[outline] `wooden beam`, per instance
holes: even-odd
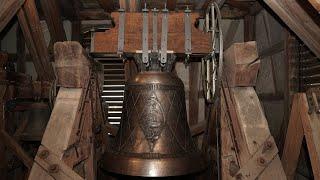
[[[29,26],[23,9],[20,9],[17,14],[19,22],[19,24],[24,35],[25,41],[28,47],[28,49],[33,59],[33,63],[35,67],[35,69],[40,80],[45,77],[46,72],[45,71],[42,66],[42,64],[36,49],[35,44],[35,43],[32,37],[30,28]]]
[[[295,172],[298,164],[301,146],[302,144],[304,134],[303,133],[303,129],[301,119],[300,121],[301,116],[299,110],[301,105],[300,102],[301,95],[297,94],[296,94],[293,99],[291,113],[285,141],[282,158],[282,164],[288,180],[293,180],[295,176]]]
[[[142,35],[141,31],[142,27],[141,17],[141,13],[126,13],[125,18],[125,34],[124,53],[136,53],[136,51],[142,49]],[[184,34],[184,13],[178,12],[179,13],[174,12],[168,14],[168,50],[172,50],[176,53],[185,53],[184,43],[185,39]],[[111,14],[115,23],[115,27],[111,29],[104,32],[98,32],[94,33],[94,37],[93,53],[117,53],[118,38],[119,18],[119,12],[115,12]],[[207,53],[210,52],[211,45],[210,38],[210,34],[204,32],[198,29],[194,26],[192,26],[192,53],[197,54]],[[199,13],[191,13],[191,24],[194,24],[200,16]],[[161,32],[161,17],[159,17],[158,24],[159,32]],[[161,34],[162,33],[158,33],[158,40],[160,45]],[[149,41],[149,47],[152,47],[152,41]],[[152,29],[152,23],[149,23],[150,29]]]
[[[46,21],[47,24],[50,32],[51,41],[54,43],[60,41],[66,41],[66,35],[64,30],[62,18],[61,17],[60,8],[57,2],[57,0],[41,0],[40,2]]]
[[[5,144],[8,148],[10,148],[13,152],[23,163],[28,169],[31,169],[33,162],[33,161],[29,156],[16,141],[16,140],[9,135],[3,130],[1,130],[0,133],[1,139]]]
[[[311,5],[320,13],[320,1],[318,0],[308,0]]]
[[[23,5],[24,1],[25,0],[1,0],[0,3],[0,33],[8,23],[21,7]]]
[[[20,26],[18,26],[16,34],[17,34],[17,66],[17,71],[21,73],[25,73],[26,68],[25,65],[26,59],[27,57],[25,43],[26,45],[25,39],[24,37]]]
[[[251,41],[255,40],[255,16],[250,15],[246,15],[244,18],[244,42]]]
[[[112,12],[114,9],[114,1],[112,0],[97,0],[100,5],[104,10],[108,12]]]
[[[48,48],[47,48],[39,18],[36,6],[34,0],[26,0],[26,1],[23,7],[25,15],[28,21],[29,26],[22,26],[23,28],[27,28],[29,27],[31,35],[31,37],[28,37],[33,39],[35,48],[42,66],[44,72],[45,72],[44,77],[41,76],[41,74],[37,77],[42,80],[46,80],[50,81],[55,79],[54,71],[50,62]]]
[[[284,41],[280,41],[280,42],[275,44],[270,47],[263,50],[259,53],[259,55],[261,59],[267,57],[271,56],[280,52],[284,50]]]
[[[224,40],[224,49],[228,49],[232,44],[232,43],[237,31],[240,24],[240,21],[238,20],[233,20],[230,25],[226,33],[226,37],[225,35],[226,38]]]
[[[201,67],[199,62],[191,62],[190,66],[189,67],[189,108],[189,126],[192,126],[198,123],[199,107],[199,91],[200,85],[199,87],[200,81],[200,67]]]
[[[264,0],[264,1],[288,26],[310,49],[312,51],[316,54],[317,57],[320,57],[320,35],[319,37],[320,28],[312,19],[308,14],[299,4],[297,1],[287,0]]]

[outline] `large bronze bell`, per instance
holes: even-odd
[[[110,147],[104,155],[103,166],[106,170],[114,173],[133,176],[156,177],[176,176],[199,172],[205,168],[205,162],[203,157],[197,148],[192,139],[187,120],[185,100],[184,86],[181,80],[173,73],[166,71],[165,72],[157,71],[151,70],[138,73],[135,77],[126,84],[123,119],[114,142],[111,142]]]

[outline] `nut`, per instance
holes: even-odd
[[[38,156],[42,159],[46,159],[49,155],[49,151],[47,150],[42,150],[39,154]]]
[[[48,169],[49,173],[57,173],[59,170],[59,166],[56,164],[52,164],[54,165],[50,165]]]
[[[258,158],[258,164],[262,166],[264,166],[266,162],[266,161],[263,157],[259,157],[261,158]]]

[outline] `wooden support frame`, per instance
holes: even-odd
[[[293,180],[298,163],[300,151],[302,145],[303,137],[305,137],[307,144],[308,149],[313,172],[315,179],[320,179],[320,145],[319,140],[320,134],[319,130],[320,124],[320,119],[319,115],[311,109],[313,107],[309,107],[309,103],[312,101],[317,104],[315,92],[311,92],[310,99],[308,104],[307,95],[304,93],[298,93],[294,95],[292,105],[291,113],[284,147],[283,151],[282,160],[283,167],[288,179],[289,180]]]
[[[55,46],[56,61],[59,65],[58,79],[60,83],[60,87],[51,116],[42,139],[41,145],[35,158],[29,178],[31,180],[41,177],[45,180],[58,179],[83,179],[94,180],[97,173],[97,157],[101,155],[99,148],[104,149],[106,138],[104,124],[104,115],[100,98],[100,89],[97,75],[91,71],[91,63],[81,45],[77,42],[57,42]],[[70,69],[70,64],[74,64],[77,59],[77,72],[70,72],[74,75],[69,78],[67,82],[63,80]],[[85,173],[78,172],[74,167],[80,164]],[[90,73],[83,78],[78,75],[89,71]],[[98,132],[97,127],[101,128]]]
[[[221,151],[222,173],[222,179],[253,179],[266,180],[272,177],[285,180],[286,178],[278,154],[278,150],[272,136],[270,134],[266,120],[256,93],[253,87],[237,87],[235,88],[223,88],[221,102],[221,143]]]

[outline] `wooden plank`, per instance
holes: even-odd
[[[224,40],[224,49],[228,49],[232,44],[232,43],[237,31],[240,24],[240,21],[238,20],[233,20],[230,25],[227,31],[225,36],[226,38]]]
[[[320,179],[320,131],[319,133],[320,127],[319,114],[318,114],[314,112],[310,114],[308,114],[309,107],[308,106],[307,98],[305,94],[302,94],[301,97],[300,110],[301,114],[301,119],[305,137],[307,143],[308,149],[309,154],[312,167],[313,174],[315,179]],[[315,102],[319,101],[314,97],[313,97],[315,101],[313,102]]]
[[[233,145],[235,152],[236,152],[239,166],[242,166],[247,160],[250,156],[250,152],[247,145],[245,136],[242,130],[241,125],[242,127],[241,122],[239,119],[237,111],[233,93],[231,89],[227,88],[223,88],[223,97],[225,98],[227,111],[229,117],[231,121],[230,122],[231,127],[230,128],[231,133],[234,140],[234,144]],[[226,87],[225,82],[224,83],[224,87]]]
[[[24,35],[28,49],[33,58],[33,63],[35,67],[37,74],[38,75],[40,80],[45,79],[46,75],[44,74],[48,73],[42,68],[42,64],[36,49],[35,44],[35,43],[31,34],[31,30],[29,26],[23,9],[20,9],[17,14],[19,22],[19,24]]]
[[[317,57],[320,57],[320,35],[319,37],[320,28],[312,19],[304,9],[299,5],[298,1],[294,0],[295,1],[289,0],[264,0],[264,1],[288,26],[310,49],[310,50],[314,52]]]
[[[63,25],[62,17],[60,12],[60,8],[57,2],[57,0],[41,0],[40,2],[46,21],[47,24],[50,32],[50,35],[52,43],[54,43],[60,41],[66,41],[66,36]]]
[[[76,116],[80,102],[82,94],[82,89],[78,88],[60,88],[59,92],[57,96],[54,108],[51,114],[50,119],[47,125],[42,141],[42,145],[46,146],[51,152],[55,154],[61,159],[64,151],[68,148],[69,140],[72,130],[74,126],[74,122],[76,121]]]
[[[8,134],[8,133],[3,130],[1,130],[0,133],[1,139],[6,146],[11,149],[14,154],[19,158],[28,169],[31,169],[33,162],[33,161],[30,157],[22,148],[16,141],[16,140],[9,135]]]
[[[136,51],[142,49],[142,13],[126,13],[125,18],[125,33],[124,52],[131,53],[136,53]],[[176,53],[185,53],[184,42],[184,13],[169,13],[168,24],[168,50],[172,50]],[[110,30],[103,32],[96,32],[94,35],[94,43],[92,52],[97,53],[116,53],[118,45],[118,29],[119,13],[116,12],[111,14],[115,22],[115,27]],[[197,54],[202,54],[210,52],[211,47],[210,38],[210,34],[201,31],[194,26],[192,26],[192,53]],[[194,24],[199,17],[199,13],[191,13],[191,24]],[[149,40],[152,39],[152,23],[149,23]],[[161,20],[162,16],[160,16],[158,20],[158,32],[161,32]],[[161,37],[161,33],[158,33],[158,44],[160,44]],[[152,22],[152,17],[153,16],[149,15],[149,22]],[[150,40],[149,43],[149,47],[152,47],[152,41]]]
[[[50,177],[43,180],[51,179],[52,176],[54,178],[52,179],[71,180],[81,180],[85,179],[83,178],[79,175],[70,167],[63,163],[60,158],[53,153],[51,153],[51,150],[41,145],[39,149],[35,158],[35,162],[37,162],[33,164],[36,164],[42,167],[51,177]],[[28,180],[36,180],[40,178],[34,176],[30,176]],[[32,172],[29,174],[38,174],[38,172]],[[32,168],[33,171],[38,170]]]
[[[252,156],[248,160],[241,168],[237,173],[234,179],[239,179],[237,178],[241,177],[245,179],[252,180],[259,179],[260,173],[261,175],[273,160],[274,158],[278,157],[278,150],[272,136],[268,137],[270,138],[265,139],[264,143],[268,142],[268,144],[269,148],[266,148],[265,144],[262,144]],[[283,177],[279,177],[276,179],[286,179],[285,176],[281,176]],[[278,170],[283,172],[283,171],[282,167]],[[281,166],[281,162],[279,160],[279,166]]]
[[[301,115],[300,111],[301,105],[300,100],[301,102],[301,94],[296,94],[293,98],[291,113],[289,122],[283,151],[282,156],[282,164],[288,180],[293,180],[295,176],[295,172],[298,164],[301,146],[302,144],[304,134],[303,132],[303,128],[301,120]]]
[[[36,163],[34,163],[30,172],[30,174],[28,178],[30,180],[36,179],[47,180],[56,180],[51,176],[50,176],[46,170]]]
[[[271,36],[271,32],[269,20],[268,16],[267,11],[263,11],[263,20],[265,27],[267,39],[267,43],[269,47],[272,45]],[[269,64],[270,62],[272,76],[274,88],[275,90],[274,94],[278,93],[277,81],[276,76],[277,78],[276,74],[274,62],[273,56],[271,54],[270,59]]]
[[[311,5],[319,12],[320,12],[320,1],[318,0],[308,0]]]
[[[27,56],[26,47],[26,43],[20,26],[19,26],[16,33],[17,35],[17,72],[24,73],[25,73],[26,69],[25,64]]]
[[[189,90],[190,88],[189,97],[189,126],[191,126],[197,124],[199,120],[198,121],[199,103],[199,97],[200,79],[200,67],[201,67],[199,62],[191,62],[189,68]]]
[[[21,7],[23,5],[24,1],[25,0],[1,0],[0,3],[0,33],[8,23]]]
[[[286,175],[283,170],[283,168],[281,164],[281,161],[279,157],[280,156],[276,156],[273,160],[266,168],[259,177],[259,180],[268,180],[272,179],[283,180],[287,180]]]
[[[244,42],[253,41],[255,40],[255,16],[250,15],[246,15],[244,18]]]
[[[230,89],[234,97],[235,106],[239,122],[241,131],[245,138],[245,142],[250,154],[254,154],[257,150],[259,146],[263,145],[263,144],[267,139],[270,135],[269,127],[259,100],[257,95],[253,87],[238,87]]]
[[[32,53],[37,53],[37,55],[35,55],[35,60],[36,58],[35,64],[39,62],[38,66],[36,64],[37,74],[40,70],[41,71],[45,72],[43,73],[38,74],[40,80],[54,80],[55,78],[52,66],[50,62],[48,50],[45,41],[43,34],[42,28],[40,24],[40,20],[38,14],[34,0],[26,0],[26,1],[23,7],[23,11],[18,12],[19,22],[21,26],[23,29],[26,41],[31,41],[30,43],[34,52]],[[30,31],[28,32],[25,31]]]
[[[226,180],[227,179],[232,179],[232,178],[238,171],[240,167],[237,158],[237,153],[236,153],[233,140],[234,136],[232,133],[232,126],[230,125],[231,121],[225,102],[226,101],[224,97],[222,97],[221,100],[221,129],[220,133],[221,141],[221,152],[221,174],[222,179]]]
[[[260,58],[263,59],[263,58],[271,56],[276,54],[284,50],[284,41],[280,41],[280,42],[273,45],[266,49],[262,50],[259,54]]]

